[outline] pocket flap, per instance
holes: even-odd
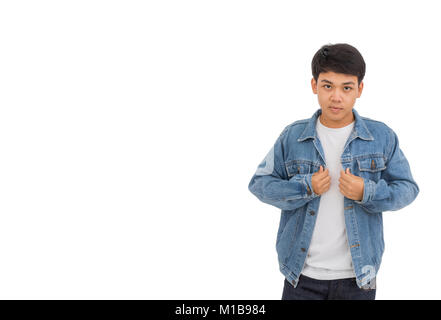
[[[377,172],[386,169],[385,162],[385,160],[383,156],[371,156],[361,159],[357,159],[360,171]]]
[[[306,174],[310,173],[312,164],[312,162],[308,160],[293,160],[286,162],[285,165],[289,178],[290,177],[294,176],[296,174]]]

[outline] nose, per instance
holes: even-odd
[[[332,102],[334,103],[338,103],[342,102],[342,96],[341,92],[337,89],[338,90],[334,90],[332,95],[331,98]]]

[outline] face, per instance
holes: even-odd
[[[325,73],[320,73],[317,82],[312,77],[311,84],[314,94],[318,95],[319,104],[322,110],[322,114],[320,116],[320,122],[324,125],[331,128],[339,128],[348,125],[354,121],[352,110],[355,103],[356,99],[360,97],[363,89],[363,80],[358,87],[358,80],[357,76],[331,72],[327,72]]]

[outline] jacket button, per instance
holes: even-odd
[[[305,248],[301,248],[301,251],[304,252],[307,250]]]
[[[311,214],[309,215],[313,216],[315,213],[316,212],[312,210],[308,212]]]

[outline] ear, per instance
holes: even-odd
[[[362,80],[358,88],[358,94],[357,98],[359,98],[361,95],[363,90],[364,84],[364,83]]]
[[[311,84],[312,90],[314,94],[317,94],[317,84],[314,78],[311,79]]]

